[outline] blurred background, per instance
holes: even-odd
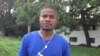
[[[39,29],[39,21],[38,23],[39,16],[39,12],[40,8],[41,8],[45,5],[55,5],[57,7],[59,14],[59,23],[54,31],[58,33],[66,39],[66,41],[68,41],[71,46],[71,56],[100,56],[100,23],[100,0],[0,0],[0,56],[17,56],[17,54],[21,39],[23,35],[32,31],[40,30]]]

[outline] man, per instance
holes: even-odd
[[[39,31],[35,31],[27,34],[23,37],[20,48],[19,49],[18,56],[70,56],[70,48],[68,42],[65,40],[59,35],[55,33],[54,32],[55,27],[58,22],[58,13],[56,8],[52,6],[47,6],[43,7],[40,11],[40,15],[39,19],[40,25],[40,30]]]

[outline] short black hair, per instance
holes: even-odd
[[[59,12],[58,14],[58,9],[55,5],[47,4],[49,5],[44,5],[40,10],[39,12],[42,12],[40,11],[46,8],[49,8],[54,10],[57,14],[58,16]]]
[[[42,7],[41,10],[46,8],[50,8],[56,11],[57,13],[58,11],[58,10],[56,6],[52,5],[46,5]]]

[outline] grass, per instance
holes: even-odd
[[[0,56],[17,56],[18,49],[20,42],[20,40],[12,37],[13,38],[10,37],[0,36]],[[71,56],[100,56],[100,48],[91,47],[89,48],[90,47],[77,46],[71,46]]]
[[[77,46],[71,46],[71,55],[74,56],[100,56],[100,48],[96,47],[89,47]]]
[[[9,37],[0,36],[0,56],[17,56],[17,54],[19,43],[20,41],[17,39]]]

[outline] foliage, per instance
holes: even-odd
[[[19,41],[18,39],[8,37],[2,36],[0,36],[0,56],[16,56],[18,51]]]
[[[89,47],[77,46],[71,46],[71,56],[99,56],[100,55],[99,51],[100,53],[100,48],[96,47]]]
[[[96,0],[84,0],[80,1],[82,0],[76,0],[78,1],[74,0],[69,2],[70,4],[70,13],[69,11],[70,17],[71,15],[73,19],[77,21],[73,21],[75,25],[76,23],[76,26],[83,25],[81,24],[86,24],[88,27],[94,25],[98,25],[98,24],[100,21],[99,16],[100,18],[100,11],[99,13],[100,9],[99,10],[100,6],[100,1]],[[82,11],[83,12],[84,10],[84,16],[83,15]],[[82,18],[84,17],[84,21]]]
[[[16,0],[14,7],[14,11],[13,16],[17,17],[16,18],[16,22],[18,26],[25,25],[30,27],[31,29],[31,26],[34,22],[37,17],[37,13],[36,10],[38,9],[35,8],[33,3],[32,0],[22,1],[24,0]],[[30,32],[30,29],[29,30]]]
[[[10,9],[11,10],[13,6],[13,2],[15,1],[11,0],[0,0],[0,30],[2,30],[3,31],[5,35],[9,35],[12,34],[12,36],[14,32],[15,34],[14,30],[15,32],[16,26],[14,22],[15,18],[11,16],[13,15],[10,13]]]
[[[59,29],[63,27],[68,27],[71,29],[69,30],[77,29],[81,26],[79,25],[86,24],[88,27],[88,29],[90,25],[96,25],[100,24],[100,18],[99,20],[100,14],[100,9],[99,4],[100,6],[100,1],[98,0],[81,0],[83,1],[79,0],[66,0],[68,1],[60,0],[38,0],[38,2],[34,0],[13,0],[15,1],[9,0],[5,0],[5,1],[1,0],[0,1],[0,5],[4,5],[2,6],[0,6],[1,7],[0,10],[0,29],[4,31],[4,32],[8,31],[7,34],[10,31],[14,31],[11,33],[15,32],[16,34],[15,30],[16,31],[18,30],[16,29],[17,27],[19,31],[17,32],[20,32],[19,28],[22,27],[20,28],[26,29],[27,26],[31,26],[29,27],[32,28],[31,30],[33,30],[34,26],[37,29],[39,29],[39,21],[38,23],[39,16],[39,12],[41,8],[45,5],[54,5],[58,8],[59,14],[58,12],[59,18],[59,23],[57,27],[57,29]],[[14,10],[13,16],[15,17],[12,17],[12,13],[11,15],[10,10],[13,8]],[[69,12],[66,12],[66,6],[69,6],[70,10]],[[84,17],[85,21],[81,18],[83,18],[82,13],[82,11],[86,12],[85,13]],[[7,11],[7,10],[9,11],[5,13],[4,9],[5,10]],[[7,2],[7,4],[3,3],[6,1]],[[14,2],[14,6],[13,6],[13,2]],[[16,24],[15,22],[16,20]]]
[[[26,25],[31,24],[29,25],[36,24],[32,22],[34,21],[37,21],[39,17],[39,13],[41,8],[46,5],[55,5],[53,6],[57,7],[59,14],[58,12],[59,17],[59,21],[60,19],[59,24],[57,28],[61,28],[59,27],[65,25],[68,18],[67,19],[67,15],[65,11],[67,9],[65,9],[67,2],[66,1],[54,0],[39,0],[38,2],[32,1],[34,2],[30,2],[30,0],[29,1],[27,0],[27,2],[21,1],[22,0],[17,0],[15,3],[15,9],[14,7],[15,13],[12,15],[15,15],[16,19],[17,17],[16,21],[18,25]],[[37,23],[38,22],[36,22],[36,23]]]
[[[90,37],[88,31],[90,27],[98,26],[100,22],[100,18],[99,20],[100,16],[100,11],[99,13],[100,9],[99,10],[100,6],[100,1],[96,0],[84,0],[80,1],[82,0],[76,0],[78,1],[75,0],[71,0],[73,1],[69,1],[70,9],[69,15],[73,17],[71,18],[75,21],[72,22],[72,27],[74,25],[75,26],[71,29],[74,29],[76,27],[82,27],[85,35],[86,39],[87,46],[91,46]],[[73,23],[74,23],[75,24],[73,24]]]

